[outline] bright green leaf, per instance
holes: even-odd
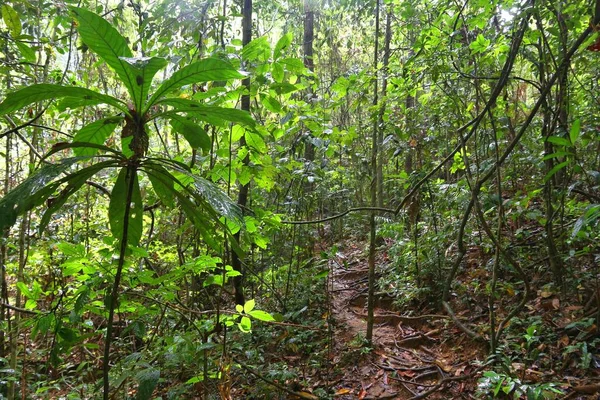
[[[78,131],[73,138],[73,142],[81,142],[98,144],[103,145],[105,142],[115,129],[117,125],[123,121],[123,117],[112,117],[98,120],[87,125]],[[98,148],[83,147],[74,149],[74,154],[80,156],[89,156],[97,154]]]
[[[16,11],[7,4],[3,4],[0,8],[0,10],[3,19],[10,33],[13,38],[20,36],[21,32],[21,22],[19,16]]]
[[[78,31],[82,40],[91,50],[97,54],[113,69],[127,89],[133,101],[136,106],[140,103],[138,86],[136,82],[136,73],[127,60],[133,57],[133,55],[127,44],[126,39],[106,20],[94,13],[82,8],[72,7],[71,8],[79,24]]]
[[[572,144],[568,139],[561,137],[556,136],[552,136],[547,138],[547,141],[551,143],[556,145],[568,147],[572,147]]]
[[[278,41],[274,49],[273,53],[273,57],[276,61],[281,55],[282,51],[290,45],[292,41],[293,37],[292,32],[287,32],[289,33],[284,34]]]
[[[25,43],[17,41],[15,43],[20,52],[23,59],[24,60],[31,63],[35,63],[37,59],[37,56],[35,51]]]
[[[247,333],[251,332],[251,322],[250,318],[246,317],[242,317],[240,322],[238,325],[241,331],[245,333]]]
[[[135,76],[135,81],[132,87],[132,96],[137,110],[143,110],[153,78],[159,70],[163,68],[167,65],[167,61],[165,59],[156,57],[142,57],[132,58],[122,57],[119,59],[125,62],[124,67],[128,70],[127,73]]]
[[[214,58],[208,58],[189,65],[174,73],[170,78],[163,82],[152,96],[148,103],[148,108],[152,105],[159,99],[166,94],[189,84],[202,82],[244,78],[244,75],[235,69],[232,65],[225,61]]]
[[[255,305],[255,301],[252,299],[251,299],[247,301],[246,302],[244,305],[244,312],[247,313],[248,313],[254,309]]]
[[[285,75],[284,69],[282,65],[278,62],[274,62],[272,65],[272,69],[271,71],[273,79],[275,82],[282,83],[284,79]]]
[[[570,136],[569,134],[570,140],[572,145],[575,145],[580,135],[581,121],[579,118],[574,121],[572,126],[570,130]]]
[[[254,310],[248,313],[248,314],[254,318],[255,318],[262,321],[267,321],[267,322],[271,321],[275,321],[274,317],[268,313],[264,311],[256,310]]]

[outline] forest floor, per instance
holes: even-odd
[[[336,387],[336,399],[416,399],[426,397],[432,399],[474,399],[479,366],[487,359],[485,345],[475,343],[455,328],[445,315],[428,314],[405,316],[396,311],[390,298],[378,296],[376,300],[372,349],[365,346],[365,338],[367,314],[368,262],[364,244],[346,240],[341,244],[335,257],[329,260],[332,273],[330,284],[333,324],[333,365],[341,366],[344,372]],[[379,252],[375,265],[388,263],[386,252]]]

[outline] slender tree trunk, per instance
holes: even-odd
[[[6,276],[7,248],[6,241],[8,237],[8,228],[5,232],[0,232],[0,299],[2,303],[8,302],[8,293]],[[3,186],[3,196],[10,190],[10,171],[11,139],[10,135],[6,136],[5,155],[5,170]],[[6,357],[6,341],[5,331],[0,329],[0,357]],[[0,323],[9,319],[8,310],[3,306],[1,306],[0,311]]]
[[[242,274],[234,277],[233,281],[235,292],[235,298],[236,304],[245,304],[245,298],[243,288],[243,270],[242,261],[239,254],[233,251],[232,256],[232,268]],[[253,4],[252,0],[244,0],[243,7],[243,18],[242,22],[243,40],[243,46],[248,45],[252,38],[252,10]],[[249,183],[240,186],[237,204],[244,210],[248,203],[249,191]],[[250,88],[250,78],[246,78],[242,81],[246,89],[246,93],[242,95],[241,102],[241,109],[250,112],[250,98],[249,94]],[[248,152],[242,162],[244,168],[248,168],[250,159]],[[240,147],[242,148],[246,146],[245,136],[240,137]],[[234,235],[234,239],[239,243],[241,236],[241,230]]]
[[[563,287],[563,282],[562,263],[555,243],[554,222],[555,217],[554,198],[554,189],[557,177],[556,175],[548,179],[544,184],[544,202],[546,223],[544,227],[546,235],[545,234],[546,245],[551,272],[553,276],[554,282],[558,287]],[[547,139],[555,133],[552,121],[553,112],[548,102],[545,99],[542,105],[542,137],[544,141],[544,152],[546,156],[554,153],[554,145]],[[563,89],[566,84],[567,70],[565,69],[559,73],[561,74],[557,80],[559,87],[558,103],[559,111],[559,125],[562,119],[566,119],[566,111],[560,104],[564,101],[563,97],[565,94]],[[547,82],[546,57],[543,50],[545,44],[541,39],[538,44],[539,58],[539,73],[541,86],[545,86]],[[553,169],[555,164],[554,159],[550,158],[544,161],[544,171],[546,175]],[[538,27],[542,27],[540,19],[537,19]],[[541,32],[545,32],[542,28]],[[565,50],[563,54],[567,54]]]
[[[123,267],[125,262],[126,252],[128,244],[129,222],[129,218],[131,210],[131,199],[132,199],[137,169],[134,165],[129,165],[128,168],[126,181],[127,187],[126,204],[125,204],[123,229],[120,246],[120,250],[117,268],[113,285],[109,300],[109,313],[107,325],[103,358],[103,400],[109,400],[110,396],[110,383],[109,379],[110,363],[110,349],[112,338],[114,318],[114,314],[118,299],[120,283]]]
[[[304,25],[303,42],[304,66],[311,71],[314,72],[313,48],[314,36],[314,11],[312,2],[315,0],[304,0]],[[305,144],[305,150],[304,157],[306,162],[313,162],[315,157],[315,147],[311,140],[312,136],[309,131],[307,132]],[[309,86],[306,95],[309,101],[312,99],[312,90]]]
[[[386,14],[386,29],[384,47],[382,79],[382,87],[381,92],[383,99],[383,101],[379,110],[378,121],[378,138],[379,156],[377,162],[377,206],[383,208],[384,206],[383,163],[387,160],[384,160],[383,144],[385,128],[384,130],[384,117],[386,110],[386,102],[389,69],[390,49],[390,45],[392,34],[391,28],[392,16],[392,9],[388,5],[388,10]]]
[[[368,281],[367,324],[366,339],[369,345],[372,345],[374,318],[374,310],[375,266],[376,238],[376,229],[375,212],[370,212],[370,238],[368,264],[369,266]],[[370,189],[371,199],[371,207],[377,207],[377,170],[378,148],[378,130],[379,118],[375,117],[373,121],[371,166],[372,176]],[[375,39],[373,72],[374,74],[373,87],[374,85],[373,104],[375,108],[378,103],[378,61],[380,22],[380,0],[377,0],[375,15]]]

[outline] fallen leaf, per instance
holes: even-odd
[[[565,335],[564,336],[563,335],[559,341],[559,343],[563,346],[568,346],[570,342],[569,336]]]
[[[556,311],[557,310],[560,308],[560,300],[558,298],[554,298],[552,301],[552,305]]]
[[[445,360],[439,360],[439,359],[435,361],[435,364],[443,370],[443,371],[448,373],[449,372],[452,370],[452,367],[447,365],[445,362]]]
[[[359,400],[363,400],[366,396],[367,394],[366,390],[362,389],[361,390],[358,396],[358,398]]]
[[[319,400],[319,398],[312,394],[307,392],[302,391],[300,392],[295,392],[296,396],[300,397],[301,399],[314,400]]]
[[[341,388],[335,392],[334,396],[338,396],[348,394],[352,392],[352,389],[346,388]]]
[[[388,385],[389,384],[388,377],[388,373],[386,372],[384,372],[384,376],[383,381],[385,385]]]

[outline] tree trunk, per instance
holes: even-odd
[[[233,280],[236,304],[245,304],[245,298],[243,289],[243,269],[241,257],[237,252],[233,251],[232,256],[232,266],[234,270],[240,272],[242,275],[235,276]],[[252,0],[244,0],[243,7],[243,18],[242,22],[243,40],[243,46],[249,45],[252,37],[252,10],[253,4]],[[244,210],[248,203],[249,191],[249,183],[240,186],[237,204]],[[250,88],[250,78],[245,78],[243,82],[247,92],[241,96],[241,109],[250,112],[250,98],[249,94]],[[248,152],[242,161],[244,168],[248,168],[250,160]],[[241,236],[241,230],[234,234],[234,238],[239,244]],[[240,137],[240,147],[242,148],[246,146],[245,136]]]
[[[368,264],[369,266],[368,281],[367,324],[366,339],[369,345],[372,345],[374,317],[375,268],[376,236],[376,230],[375,211],[370,212],[370,238]],[[377,161],[378,157],[378,131],[379,119],[377,115],[373,121],[371,166],[372,176],[370,189],[371,199],[371,207],[377,207],[377,171],[378,165]],[[375,108],[378,103],[378,71],[377,73],[378,60],[380,24],[380,1],[377,0],[375,15],[375,34],[373,74],[374,73],[373,85],[374,87],[373,104]]]

